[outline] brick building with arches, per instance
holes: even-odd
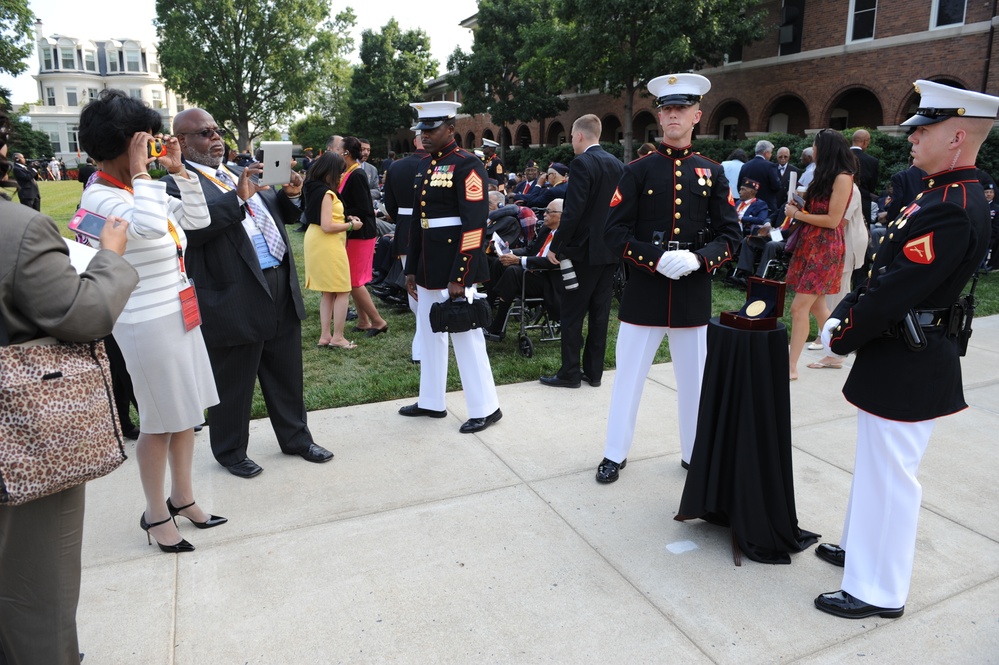
[[[999,95],[999,68],[991,68],[992,54],[997,51],[997,0],[768,0],[760,6],[773,30],[760,40],[737,49],[723,65],[697,71],[712,80],[712,89],[702,103],[703,116],[694,137],[740,139],[775,132],[805,135],[823,128],[866,127],[901,134],[899,123],[913,113],[919,99],[911,83],[920,78]],[[567,141],[572,122],[583,113],[595,113],[603,122],[602,142],[623,141],[625,122],[631,122],[634,146],[660,138],[653,98],[637,93],[631,118],[623,118],[623,99],[602,93],[564,93],[569,109],[543,123],[533,122],[497,127],[487,114],[459,115],[455,134],[465,148],[478,146],[485,137],[509,147],[555,146]],[[428,82],[426,99],[460,99],[442,77]],[[399,134],[399,151],[408,151],[406,133]],[[466,20],[463,25],[474,27],[474,21]]]

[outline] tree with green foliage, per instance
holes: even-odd
[[[399,128],[410,126],[414,117],[408,103],[421,99],[425,80],[436,74],[438,63],[431,57],[429,36],[421,29],[402,31],[396,19],[392,18],[380,31],[363,30],[360,51],[361,64],[354,68],[349,103],[351,133],[359,136],[384,138],[386,145]]]
[[[319,101],[318,92],[333,79],[354,45],[347,34],[356,19],[350,8],[330,18],[329,3],[322,0],[278,0],[239,2],[235,0],[194,0],[178,3],[168,0],[157,0],[155,24],[159,41],[157,48],[165,81],[169,87],[208,112],[221,124],[235,127],[239,149],[247,150],[253,138],[271,127],[278,120]]]
[[[335,126],[319,114],[311,114],[293,123],[290,127],[289,132],[292,141],[302,146],[303,149],[312,148],[317,154],[325,148],[328,138],[336,133]]]
[[[28,69],[25,60],[33,53],[33,26],[34,16],[29,7],[27,0],[0,0],[0,72],[16,76]],[[11,109],[11,93],[9,89],[0,86],[0,108]]]
[[[34,130],[29,122],[20,117],[10,116],[11,131],[8,140],[8,155],[12,156],[16,152],[20,152],[28,159],[41,157],[52,154],[52,146],[48,134],[42,131]]]
[[[631,159],[633,139],[632,124],[635,93],[645,89],[649,80],[664,74],[688,71],[708,65],[718,65],[733,47],[760,39],[765,33],[765,12],[758,10],[763,0],[566,0],[558,4],[558,31],[549,44],[549,53],[562,63],[571,83],[585,89],[623,96],[625,157]]]
[[[568,109],[568,102],[560,95],[566,79],[553,60],[538,56],[554,31],[555,18],[549,3],[539,3],[533,0],[480,0],[472,50],[468,54],[457,48],[448,59],[448,84],[461,93],[464,113],[489,113],[493,123],[503,127],[516,121],[543,121]]]

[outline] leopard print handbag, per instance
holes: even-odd
[[[110,383],[110,369],[103,342],[61,343],[51,337],[22,344],[0,346],[0,506],[14,506],[64,490],[107,474],[116,469],[126,458]]]

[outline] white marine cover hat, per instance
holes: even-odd
[[[701,97],[709,91],[711,84],[707,78],[698,74],[686,73],[679,73],[660,76],[651,80],[648,85],[648,90],[656,99],[656,106],[660,108],[666,106],[688,106],[701,102]]]
[[[417,129],[424,130],[436,129],[442,125],[445,121],[456,117],[458,108],[462,105],[458,102],[442,101],[431,101],[429,102],[423,102],[411,103],[410,106],[417,110],[419,122],[415,125]]]
[[[985,118],[994,119],[999,111],[999,98],[974,91],[965,90],[927,80],[918,80],[913,84],[916,92],[920,95],[920,102],[915,114],[900,125],[912,127],[938,123],[953,117]]]

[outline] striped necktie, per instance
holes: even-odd
[[[287,247],[272,217],[265,207],[256,202],[253,196],[245,201],[253,220],[257,228],[263,236],[269,252],[276,260],[281,261],[285,254]],[[235,189],[236,185],[226,171],[219,169],[216,176],[223,183]]]

